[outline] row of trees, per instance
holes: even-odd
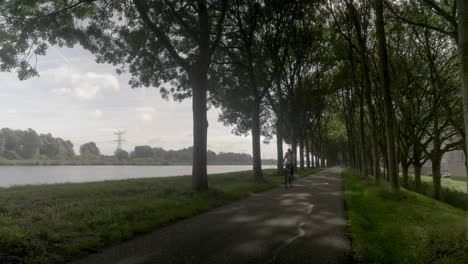
[[[256,181],[262,181],[260,147],[261,135],[276,130],[285,134],[279,137],[278,144],[283,138],[292,143],[294,149],[314,148],[317,153],[323,153],[323,144],[305,144],[305,132],[310,120],[320,120],[320,113],[325,108],[323,103],[308,112],[304,110],[309,104],[301,98],[308,97],[321,102],[321,95],[315,96],[305,86],[305,79],[313,63],[311,54],[321,55],[311,47],[320,40],[313,35],[321,33],[317,1],[253,1],[208,0],[190,1],[161,0],[145,1],[141,0],[115,1],[104,0],[72,1],[6,1],[0,5],[1,25],[0,70],[18,70],[20,80],[37,75],[37,71],[30,63],[31,56],[44,55],[50,45],[71,46],[78,44],[94,53],[98,62],[118,65],[118,73],[128,71],[132,76],[130,83],[133,87],[159,87],[163,83],[171,83],[172,89],[160,88],[163,96],[173,95],[175,99],[180,100],[191,97],[193,105],[193,183],[194,189],[203,190],[208,188],[206,171],[207,157],[207,132],[208,124],[206,116],[208,101],[224,109],[220,120],[236,125],[236,131],[241,134],[249,132],[252,136],[253,161]],[[309,78],[310,83],[320,82],[321,75]],[[313,129],[314,135],[322,135],[324,129]],[[300,155],[302,167],[304,165],[304,155]],[[284,127],[294,127],[293,132]]]
[[[75,155],[72,141],[54,137],[50,134],[39,134],[32,129],[24,130],[14,130],[7,128],[0,129],[0,157],[9,160],[60,160],[62,161],[80,159],[89,160],[97,159],[98,161],[102,156],[101,152],[95,142],[89,142],[81,145],[79,149],[79,157]],[[117,150],[114,155],[119,160],[145,159],[156,162],[162,163],[188,163],[192,161],[193,150],[191,147],[178,150],[165,150],[161,148],[153,148],[149,146],[136,146],[130,154],[124,150]],[[208,150],[207,155],[209,164],[252,164],[252,156],[247,154],[235,153],[218,153]]]
[[[119,160],[138,159],[144,159],[150,161],[154,161],[162,164],[189,163],[193,160],[193,148],[191,147],[178,150],[165,150],[159,147],[153,148],[150,146],[142,145],[144,146],[135,146],[133,151],[130,153],[124,150],[116,150],[115,155]],[[230,152],[226,153],[222,152],[218,153],[208,150],[207,153],[207,158],[208,164],[220,164],[224,165],[229,164],[252,164],[252,156],[247,154],[235,153]]]
[[[72,142],[59,138],[55,138],[50,134],[37,134],[33,129],[23,130],[14,130],[7,128],[0,129],[0,157],[11,160],[30,159],[43,159],[64,160],[73,158],[75,155]]]
[[[0,131],[0,157],[9,160],[72,160],[77,158],[74,150],[74,146],[71,141],[53,137],[51,134],[39,134],[32,129],[22,130],[15,130],[7,128],[2,128]],[[80,146],[80,158],[91,159],[96,158],[101,156],[100,150],[94,142],[90,142]]]
[[[246,0],[207,0],[187,1],[165,0],[137,0],[115,1],[110,0],[64,1],[7,1],[0,3],[1,27],[0,70],[18,69],[20,79],[37,75],[35,68],[29,63],[31,56],[44,54],[50,45],[71,46],[78,44],[94,53],[98,62],[118,65],[117,73],[129,72],[132,77],[129,83],[134,87],[160,87],[162,83],[170,83],[172,88],[160,88],[164,97],[171,95],[177,100],[191,98],[193,105],[193,187],[197,190],[208,189],[206,167],[209,154],[207,150],[207,104],[213,104],[221,109],[220,121],[233,126],[235,134],[250,134],[252,138],[253,167],[256,181],[263,181],[261,166],[261,137],[268,141],[276,135],[278,170],[282,172],[283,142],[289,143],[297,156],[299,167],[331,165],[346,160],[365,175],[373,175],[380,181],[381,167],[386,167],[385,179],[389,180],[394,191],[399,190],[398,163],[402,168],[406,185],[409,164],[415,167],[416,174],[426,160],[432,160],[436,198],[440,193],[440,160],[444,152],[463,147],[465,136],[461,98],[460,83],[465,89],[465,109],[468,109],[467,72],[466,3],[462,1],[414,0],[409,1],[353,0],[326,1]]]
[[[457,13],[464,4],[453,1],[433,1],[429,0],[407,1],[363,1],[343,0],[330,3],[330,10],[342,50],[339,59],[339,73],[342,77],[336,93],[341,105],[341,112],[347,128],[349,164],[366,176],[373,175],[379,182],[382,174],[380,170],[382,165],[388,170],[384,177],[391,182],[392,190],[399,191],[399,171],[403,176],[403,187],[409,187],[408,172],[411,165],[414,169],[415,181],[415,191],[421,191],[421,168],[426,161],[431,161],[435,199],[441,197],[441,161],[444,153],[457,149],[465,149],[465,135],[460,77],[463,53],[457,38],[462,32],[457,31]]]

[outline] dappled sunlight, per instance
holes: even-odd
[[[237,215],[230,219],[230,221],[237,223],[246,223],[258,221],[260,218],[258,216],[244,215]]]
[[[268,226],[275,227],[291,227],[295,226],[298,221],[301,218],[297,217],[285,216],[283,217],[279,217],[271,219],[264,221],[263,225],[264,224]]]

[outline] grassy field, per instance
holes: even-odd
[[[442,187],[447,189],[463,193],[467,193],[467,183],[463,181],[454,180],[449,178],[443,178],[442,177],[441,182]],[[421,180],[422,182],[432,184],[432,176],[421,176]]]
[[[275,187],[283,182],[283,178],[276,175],[275,170],[264,170],[266,183],[254,184],[252,172],[237,172],[209,176],[210,191],[203,193],[196,193],[191,190],[191,177],[177,177],[142,179],[88,183],[15,187],[4,189],[0,188],[0,263],[63,263],[83,255],[91,253],[111,244],[145,233],[172,222],[183,219],[252,194]],[[299,172],[298,177],[309,175],[318,169],[311,169]]]
[[[466,182],[462,181],[459,181],[447,178],[442,178],[441,181],[442,188],[441,193],[441,201],[448,204],[453,206],[464,210],[468,210],[467,195],[467,191]],[[433,180],[431,176],[421,176],[421,182],[422,180],[421,189],[421,193],[427,196],[432,197],[434,192],[433,184]],[[409,189],[414,191],[414,176],[409,174]]]
[[[377,186],[372,183],[367,182],[350,171],[346,171],[344,175],[345,183],[345,197],[348,210],[349,228],[356,260],[361,263],[467,263],[467,246],[464,239],[466,212],[435,200],[428,197],[404,190],[397,194],[390,193],[387,186]]]

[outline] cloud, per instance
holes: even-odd
[[[155,111],[156,110],[152,107],[139,107],[135,109],[138,112],[146,112],[144,113],[150,112],[154,113]]]
[[[139,118],[143,121],[152,121],[153,119],[153,115],[156,111],[154,108],[150,107],[137,107],[139,108],[135,108],[136,112],[140,113],[139,114]]]
[[[151,114],[149,113],[141,113],[141,119],[144,121],[151,121],[153,118]]]
[[[69,88],[56,88],[52,90],[52,94],[53,93],[57,95],[61,95],[60,96],[69,94],[73,91]]]
[[[103,114],[102,110],[98,109],[97,108],[94,112],[94,116],[97,118],[101,118]]]
[[[118,131],[118,129],[116,128],[104,127],[106,128],[100,128],[96,130],[100,132],[112,133]]]
[[[61,86],[62,88],[53,89],[52,92],[58,95],[64,95],[72,93],[76,96],[80,98],[89,100],[95,98],[97,94],[104,90],[109,90],[118,91],[120,87],[117,77],[111,74],[103,74],[92,72],[81,72],[63,67],[48,70],[43,74],[52,77],[56,84]]]

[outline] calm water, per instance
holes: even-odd
[[[188,165],[179,165],[175,166],[10,166],[0,167],[0,187],[8,187],[16,185],[55,184],[53,183],[68,183],[87,182],[111,180],[159,177],[171,176],[190,175],[192,168]],[[212,174],[239,171],[252,170],[252,165],[214,165],[208,167],[208,173]],[[274,165],[263,165],[263,168],[274,168]]]

